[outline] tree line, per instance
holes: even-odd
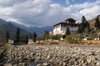
[[[80,24],[77,32],[80,33],[85,33],[89,34],[90,30],[91,31],[89,22],[86,20],[85,16],[82,16],[82,20],[80,21],[83,23]],[[100,28],[100,23],[99,19],[100,15],[98,15],[95,20],[95,24],[94,29],[95,27],[97,32]]]
[[[25,42],[28,43],[28,39],[31,38],[29,39],[33,39],[34,42],[36,42],[37,36],[36,32],[33,33],[33,35],[28,36],[30,35],[27,35],[23,36],[25,35],[21,36],[20,33],[20,29],[18,28],[17,27],[15,39],[14,41],[17,43],[21,42]],[[6,33],[6,38],[5,36],[6,41],[7,43],[10,38],[10,35],[8,30]]]

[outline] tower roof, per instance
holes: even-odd
[[[72,18],[69,18],[64,21],[66,21],[70,20],[77,21]]]

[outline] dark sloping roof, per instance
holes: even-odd
[[[64,21],[70,20],[72,20],[77,21],[72,18],[69,18]]]
[[[75,26],[79,26],[79,23],[71,23],[61,22],[59,23],[53,26],[55,26],[61,24],[68,25]]]

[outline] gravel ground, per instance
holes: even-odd
[[[16,46],[12,45],[14,46],[10,46],[8,49],[5,54],[7,55],[3,58],[7,59],[6,63],[3,65],[8,66],[7,64],[9,64],[9,66],[11,65],[12,66],[12,65],[15,66],[30,66],[26,64],[28,63],[26,62],[31,62],[35,61],[34,62],[38,64],[36,65],[29,65],[32,66],[55,66],[53,65],[60,66],[100,66],[100,46],[87,46],[73,45],[75,46],[69,45],[14,45]],[[41,63],[38,62],[41,61]]]

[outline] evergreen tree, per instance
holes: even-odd
[[[26,43],[28,43],[28,35],[25,35],[25,39],[24,37]]]
[[[30,36],[30,40],[32,38],[31,34]]]
[[[85,16],[82,16],[82,20],[81,18],[82,23],[86,23],[87,20],[86,20]]]
[[[9,37],[10,38],[8,30],[6,33],[5,42],[9,43],[8,42]]]
[[[90,25],[87,21],[86,23],[86,33],[88,34],[90,31]]]
[[[21,35],[20,38],[22,41],[24,39],[23,35]]]
[[[18,27],[16,33],[16,39],[18,43],[20,39],[20,29]]]
[[[70,35],[70,31],[68,26],[66,30],[66,35]]]
[[[100,24],[98,16],[97,17],[95,20],[96,21],[95,24],[96,30],[100,29]]]
[[[97,16],[99,19],[100,15]]]
[[[80,21],[83,23],[80,24],[80,28],[83,34],[84,31],[85,33],[85,29],[87,26],[87,21],[85,17],[86,16],[82,16],[82,20]]]
[[[33,41],[36,42],[37,35],[35,31],[33,34]]]
[[[11,38],[9,36],[9,32],[7,30],[6,34],[6,38],[10,39],[8,38]]]
[[[49,39],[49,32],[47,31],[46,30],[42,36],[43,39]]]
[[[80,33],[82,33],[82,31],[79,25],[77,32]]]

